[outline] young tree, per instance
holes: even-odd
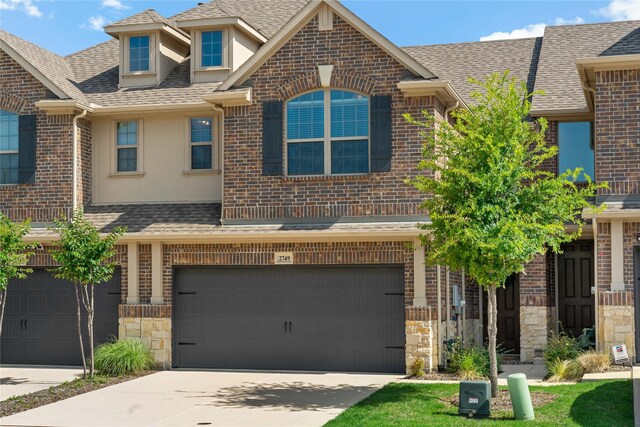
[[[60,238],[56,248],[51,252],[53,259],[60,265],[53,270],[55,277],[72,282],[75,286],[77,309],[77,322],[84,372],[86,377],[86,364],[81,325],[81,301],[87,313],[87,326],[89,342],[90,361],[89,374],[92,378],[94,374],[94,329],[93,324],[95,312],[94,287],[111,279],[117,264],[111,260],[115,254],[117,241],[126,231],[122,228],[118,227],[104,238],[100,237],[100,232],[85,218],[82,210],[78,209],[73,214],[72,220],[60,219],[55,222]]]
[[[0,212],[0,337],[2,332],[2,327],[6,302],[9,281],[14,278],[24,279],[32,270],[25,267],[29,259],[33,254],[32,250],[39,244],[35,243],[28,243],[24,242],[24,236],[29,232],[30,226],[30,221],[26,221],[19,223],[14,222]]]
[[[574,184],[582,174],[581,169],[569,170],[558,175],[543,168],[543,162],[556,156],[558,149],[545,143],[546,121],[543,117],[536,124],[529,122],[530,100],[535,93],[529,93],[524,83],[517,82],[506,73],[489,75],[485,82],[469,79],[479,87],[472,95],[477,105],[453,112],[454,124],[435,122],[433,117],[425,112],[423,120],[417,120],[406,114],[407,121],[425,128],[421,131],[425,144],[419,169],[426,172],[408,182],[426,195],[422,205],[429,213],[431,222],[420,227],[427,232],[422,239],[427,248],[427,261],[431,264],[446,265],[455,270],[464,270],[467,276],[488,291],[488,330],[492,395],[497,396],[497,364],[496,343],[497,325],[496,292],[512,274],[525,272],[525,264],[548,250],[558,253],[562,244],[580,236],[584,222],[580,215],[583,209],[592,207],[589,202],[598,187],[586,176],[587,184],[581,187]],[[567,233],[566,224],[573,224],[578,227],[574,233]]]

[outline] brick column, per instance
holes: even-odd
[[[547,282],[549,267],[546,255],[537,255],[525,268],[525,272],[519,276],[520,302],[520,353],[521,361],[532,362],[536,356],[541,356],[547,342],[547,337],[550,326],[548,321],[549,317],[549,298]]]

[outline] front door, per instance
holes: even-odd
[[[640,298],[634,298],[635,304],[635,328],[636,334],[635,338],[636,352],[636,363],[640,362]],[[634,296],[640,295],[640,247],[634,247]]]
[[[506,281],[505,287],[499,288],[496,293],[497,307],[497,342],[500,346],[502,350],[506,351],[508,355],[515,355],[520,353],[520,330],[519,307],[519,282],[518,275],[514,275]],[[484,290],[484,306],[487,307],[487,294]],[[488,325],[487,318],[487,314],[485,309],[484,322]],[[486,341],[488,328],[484,328]]]
[[[561,329],[575,337],[581,335],[584,328],[592,328],[595,324],[595,302],[592,290],[594,286],[593,241],[577,241],[563,246],[563,253],[558,256],[558,318],[561,324]]]

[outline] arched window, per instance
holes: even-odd
[[[17,184],[19,180],[19,119],[17,114],[4,110],[0,110],[0,185],[13,184]]]
[[[288,101],[286,107],[287,175],[360,174],[369,172],[369,97],[350,91],[331,89],[325,89],[306,93]]]

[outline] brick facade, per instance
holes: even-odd
[[[609,182],[609,189],[600,189],[600,195],[619,196],[635,195],[640,198],[640,68],[631,70],[604,71],[596,73],[596,114],[595,118],[596,138],[596,176],[599,182]]]
[[[35,222],[49,222],[63,214],[70,215],[72,207],[72,115],[48,116],[35,108],[35,102],[48,98],[51,94],[39,81],[3,51],[0,51],[0,108],[24,115],[37,114],[36,124],[37,144],[36,154],[37,158],[35,184],[27,184],[0,186],[0,205],[2,212],[14,220],[23,220],[29,218]]]
[[[442,114],[444,106],[434,97],[405,99],[395,85],[410,74],[405,68],[356,30],[336,16],[333,31],[318,31],[317,17],[313,19],[250,77],[253,89],[254,104],[250,106],[228,108],[225,117],[225,162],[223,219],[304,218],[383,215],[415,215],[420,213],[419,204],[421,196],[416,190],[404,183],[405,178],[417,174],[416,166],[421,156],[421,143],[417,128],[406,123],[402,115],[407,112],[419,117],[421,109]],[[351,176],[305,177],[262,176],[262,101],[284,100],[311,89],[321,88],[316,67],[321,64],[333,64],[332,86],[359,91],[369,95],[392,95],[392,114],[393,152],[391,172]]]

